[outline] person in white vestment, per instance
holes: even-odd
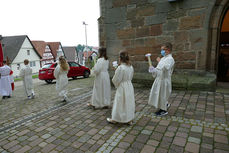
[[[116,88],[117,88],[113,104],[111,118],[107,118],[107,121],[111,123],[117,123],[115,122],[123,123],[127,123],[132,124],[132,122],[135,116],[135,104],[134,89],[131,81],[133,77],[134,70],[132,66],[129,61],[129,57],[127,52],[123,51],[120,54],[119,58],[120,64],[115,71],[115,73],[112,79],[112,81]]]
[[[68,102],[68,98],[67,96],[68,90],[67,92],[68,81],[68,77],[67,75],[69,70],[69,66],[65,58],[63,57],[65,56],[60,56],[59,59],[59,63],[55,69],[54,72],[54,76],[56,79],[56,91],[57,91],[59,96],[63,98],[63,102]]]
[[[32,99],[35,98],[35,95],[33,87],[32,73],[32,69],[29,65],[29,61],[30,60],[26,59],[25,58],[24,63],[25,66],[21,69],[19,74],[23,81],[23,82],[25,93],[28,98],[28,99]]]
[[[155,79],[151,89],[150,95],[148,103],[149,105],[153,105],[154,107],[158,109],[155,114],[157,115],[155,116],[161,116],[166,115],[168,114],[167,109],[170,105],[168,102],[169,97],[172,91],[172,87],[171,78],[173,71],[175,62],[173,58],[171,53],[172,49],[172,44],[170,43],[166,43],[161,46],[161,55],[163,56],[162,58],[158,57],[157,59],[158,63],[155,69],[153,66],[149,68],[149,71]]]
[[[94,108],[109,108],[111,104],[111,90],[110,79],[108,71],[109,66],[109,62],[108,58],[106,54],[106,48],[100,48],[99,51],[99,58],[93,69],[95,76],[93,91],[91,103],[86,104],[89,106],[91,106]]]
[[[3,99],[10,98],[12,93],[11,81],[10,76],[11,69],[7,64],[5,60],[3,62],[4,65],[1,67],[0,68],[0,95],[1,95]]]

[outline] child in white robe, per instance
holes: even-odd
[[[32,74],[32,68],[27,64],[29,64],[29,60],[27,59],[25,59],[24,62],[25,67],[24,67],[20,70],[20,74],[19,74],[23,81],[24,89],[25,89],[25,93],[28,98],[29,99],[33,99],[35,96],[33,87]]]
[[[68,100],[67,93],[68,93],[67,89],[68,81],[68,77],[67,75],[69,70],[69,66],[66,60],[63,56],[60,56],[59,59],[59,63],[55,69],[54,72],[54,76],[56,79],[56,90],[61,98],[62,96],[63,98],[63,102],[68,102]]]
[[[110,79],[108,71],[109,66],[109,62],[108,58],[106,54],[106,48],[100,48],[99,51],[99,58],[93,69],[95,76],[94,85],[93,90],[92,99],[91,103],[88,103],[87,105],[94,108],[106,108],[110,107],[111,103],[111,92]]]
[[[0,95],[1,95],[3,99],[10,98],[12,93],[12,90],[10,76],[11,69],[6,63],[6,61],[3,61],[3,65],[4,64],[1,68],[0,66]]]
[[[158,64],[156,68],[152,67],[149,68],[149,71],[155,79],[150,92],[150,95],[148,103],[149,105],[153,105],[155,108],[160,109],[154,114],[157,116],[163,116],[168,114],[167,108],[171,105],[168,102],[169,97],[172,91],[171,77],[172,75],[175,62],[171,54],[172,48],[172,44],[170,43],[166,43],[161,46],[161,54],[163,57],[161,58],[157,57]]]
[[[119,59],[121,64],[118,67],[115,72],[115,74],[112,80],[113,83],[117,89],[116,92],[112,110],[112,117],[107,119],[108,122],[113,123],[117,122],[122,123],[127,123],[131,124],[135,116],[135,104],[134,89],[131,81],[133,77],[134,70],[132,66],[129,61],[129,57],[127,52],[123,51],[124,52],[120,52],[120,56]]]

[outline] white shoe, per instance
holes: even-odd
[[[33,100],[35,97],[35,95],[33,93],[31,97],[32,97]]]
[[[28,96],[29,101],[31,99],[33,98],[30,96]]]
[[[69,102],[69,100],[67,96],[64,96],[64,98],[63,102]]]
[[[166,107],[167,105],[167,109],[172,105],[168,103],[167,103]]]
[[[108,122],[113,124],[115,123],[117,123],[110,118],[107,118],[107,120]]]

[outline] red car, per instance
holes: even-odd
[[[68,63],[70,67],[70,69],[68,73],[68,77],[70,78],[70,77],[74,79],[75,79],[79,76],[83,76],[84,78],[88,78],[90,74],[90,69],[75,62],[68,62]],[[45,64],[42,68],[42,69],[39,70],[39,78],[40,80],[44,80],[48,83],[50,83],[55,79],[54,74],[55,67],[57,66],[57,63],[49,63]]]

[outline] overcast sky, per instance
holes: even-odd
[[[47,42],[52,41],[60,41],[63,46],[74,46],[80,44],[86,44],[85,37],[85,26],[81,23],[84,21],[88,24],[87,29],[87,40],[89,46],[98,46],[98,24],[97,20],[100,15],[99,0],[0,0],[1,8],[0,6],[1,13],[0,34],[4,36],[23,35],[28,35],[31,40],[42,40]]]

